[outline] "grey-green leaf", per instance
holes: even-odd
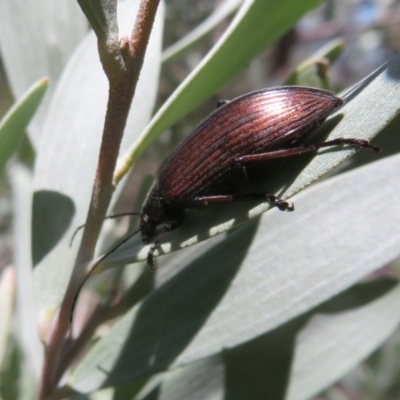
[[[117,0],[78,0],[79,4],[89,21],[99,40],[104,41],[111,40],[118,41],[118,32],[117,9]]]
[[[381,298],[368,305],[355,310],[345,312],[334,315],[318,315],[314,317],[298,336],[295,355],[292,370],[291,380],[287,394],[286,400],[308,400],[337,381],[354,368],[386,340],[398,327],[400,316],[398,312],[400,305],[400,289],[397,287]]]
[[[153,392],[157,391],[159,400],[171,400],[188,398],[201,400],[211,398],[215,400],[253,398],[269,400],[308,400],[344,376],[386,340],[396,329],[400,321],[399,309],[400,291],[399,286],[368,304],[358,308],[333,315],[316,314],[300,331],[294,330],[296,324],[290,324],[271,333],[260,337],[239,347],[224,350],[223,354],[209,357],[152,378],[138,396],[138,400],[148,400]],[[285,359],[283,349],[290,357]]]
[[[328,180],[304,192],[295,198],[297,209],[295,213],[284,213],[274,210],[264,215],[258,227],[254,222],[245,225],[167,282],[121,319],[104,338],[97,342],[78,367],[72,379],[73,387],[84,392],[93,390],[104,385],[111,385],[189,363],[220,352],[225,348],[233,347],[259,336],[302,314],[354,284],[364,276],[386,264],[400,255],[399,244],[400,204],[397,200],[400,185],[397,172],[400,167],[400,156],[396,155]]]
[[[32,2],[21,0],[1,0],[0,5],[0,47],[2,59],[10,86],[15,98],[21,97],[35,81],[44,77],[49,79],[50,85],[42,104],[28,129],[28,133],[34,148],[38,145],[52,95],[59,77],[69,57],[88,30],[87,21],[76,1],[66,0],[49,1],[45,0],[36,0]]]
[[[31,171],[22,165],[14,162],[8,170],[8,174],[12,189],[14,218],[13,220],[14,250],[14,255],[13,260],[16,271],[16,277],[18,284],[16,288],[16,307],[17,323],[19,334],[19,344],[24,354],[24,358],[36,377],[39,377],[43,361],[43,346],[40,340],[37,325],[37,310],[35,298],[32,264],[32,253],[31,249],[32,237],[32,198],[33,194],[32,175]]]
[[[15,272],[12,266],[4,267],[0,275],[0,370],[3,370],[7,354],[11,332],[12,321],[12,317],[14,306],[15,287],[16,285]]]

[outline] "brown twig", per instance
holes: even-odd
[[[99,55],[105,72],[109,81],[109,97],[96,175],[91,200],[81,243],[70,280],[57,318],[50,332],[46,347],[45,358],[39,392],[39,399],[44,400],[49,398],[56,387],[58,380],[64,371],[60,370],[59,365],[63,364],[61,357],[64,341],[69,330],[69,314],[75,292],[84,274],[83,265],[92,259],[99,234],[113,191],[112,179],[119,150],[120,144],[143,61],[153,23],[158,6],[160,0],[142,0],[140,4],[134,27],[130,38],[122,38],[118,46],[114,43],[98,40]]]

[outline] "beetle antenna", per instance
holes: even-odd
[[[125,212],[127,213],[122,213],[110,215],[105,217],[104,219],[112,219],[125,216],[138,216],[141,214],[138,212]],[[73,243],[74,240],[77,234],[81,229],[85,227],[86,224],[82,224],[76,228],[71,238],[69,247],[72,247]]]
[[[70,325],[73,321],[73,316],[77,301],[80,293],[84,285],[95,270],[107,257],[113,253],[124,244],[140,231],[140,228],[139,228],[127,236],[123,239],[110,250],[98,259],[83,279],[79,285],[74,296],[71,308],[70,315]]]

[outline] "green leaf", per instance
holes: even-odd
[[[197,67],[174,92],[158,111],[144,132],[122,159],[121,164],[125,167],[116,171],[115,176],[116,182],[127,172],[126,165],[131,166],[134,161],[155,138],[177,121],[188,113],[222,87],[247,66],[252,59],[274,42],[295,24],[298,19],[306,12],[315,7],[320,2],[316,0],[306,0],[299,2],[284,0],[277,2],[273,0],[246,0],[221,38]]]
[[[179,57],[199,42],[202,38],[208,34],[239,7],[243,0],[226,0],[218,5],[212,14],[208,17],[200,24],[184,37],[163,51],[162,62],[166,63]]]
[[[285,84],[290,85],[299,85],[325,88],[328,89],[330,88],[328,71],[329,65],[335,61],[342,53],[344,49],[344,43],[342,39],[335,39],[324,46],[297,67],[286,80]]]
[[[48,86],[48,82],[47,79],[41,79],[28,90],[23,97],[19,99],[2,119],[0,122],[0,173],[1,173],[7,161],[15,151],[21,139],[25,133],[26,128],[31,120],[42,100]]]
[[[264,215],[258,227],[254,221],[233,232],[223,241],[172,278],[121,319],[108,334],[96,343],[77,368],[72,379],[72,387],[87,393],[101,386],[113,385],[187,364],[246,342],[266,333],[304,313],[354,284],[366,275],[386,264],[400,255],[399,244],[400,204],[396,201],[400,187],[397,172],[400,167],[400,156],[396,155],[328,180],[304,192],[295,199],[297,209],[295,213],[284,213],[274,210]]]

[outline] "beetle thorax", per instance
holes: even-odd
[[[167,217],[166,212],[165,203],[163,200],[157,187],[153,187],[150,191],[144,203],[140,219],[140,227],[141,231],[142,239],[146,243],[152,240],[156,234],[157,226],[163,223]]]

